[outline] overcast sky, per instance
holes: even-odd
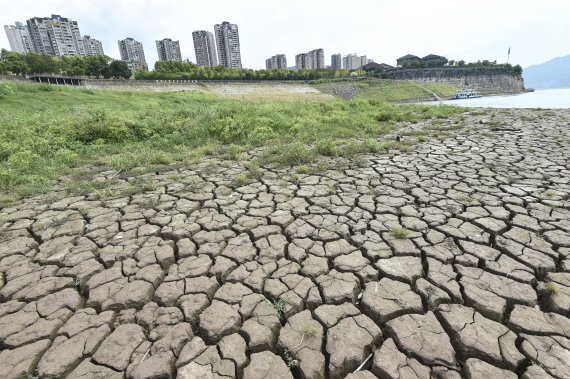
[[[179,39],[183,58],[196,62],[191,33],[195,30],[213,31],[214,24],[228,21],[238,24],[243,67],[256,69],[264,68],[266,58],[278,53],[286,54],[289,67],[293,65],[295,54],[318,48],[324,48],[326,64],[330,64],[330,55],[334,53],[366,55],[375,61],[395,65],[396,58],[409,53],[420,56],[433,53],[457,60],[474,61],[486,59],[506,62],[508,48],[511,47],[510,62],[525,67],[543,62],[559,56],[570,54],[570,0],[476,0],[399,0],[321,1],[299,0],[274,1],[266,0],[224,0],[202,1],[174,0],[16,0],[3,3],[0,19],[2,25],[24,22],[33,16],[42,17],[57,13],[78,22],[82,35],[87,34],[102,41],[105,53],[114,58],[120,58],[116,41],[130,36],[143,43],[148,63],[151,68],[157,58],[155,40],[165,38]],[[1,32],[0,47],[9,48],[6,34]]]

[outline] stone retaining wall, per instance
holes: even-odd
[[[504,69],[500,68],[437,68],[435,69],[420,69],[396,70],[389,73],[389,78],[399,80],[411,80],[416,82],[449,84],[461,88],[470,88],[475,89],[485,94],[508,93],[520,93],[525,91],[523,78],[514,76]]]

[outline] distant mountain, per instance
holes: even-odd
[[[542,89],[559,88],[570,88],[570,55],[559,57],[538,65],[529,66],[523,70],[523,76],[526,88]]]

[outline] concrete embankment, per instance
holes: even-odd
[[[500,94],[521,93],[525,91],[523,78],[515,76],[504,68],[483,67],[481,68],[436,68],[396,70],[389,73],[389,78],[397,80],[409,80],[421,83],[434,83],[449,84],[461,88],[470,88],[475,89],[484,94]]]
[[[88,80],[84,84],[89,88],[101,88],[121,90],[181,91],[199,91],[210,92],[221,95],[234,96],[281,96],[307,94],[313,95],[328,96],[323,94],[317,89],[305,83],[289,82],[279,82],[257,81],[253,82],[227,81],[204,81],[182,80]]]

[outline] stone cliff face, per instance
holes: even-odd
[[[484,94],[513,93],[519,93],[525,91],[523,78],[514,76],[503,68],[486,68],[437,68],[396,70],[388,73],[390,79],[403,80],[410,80],[418,82],[431,83],[441,83],[450,84],[459,88],[470,88],[475,89]]]

